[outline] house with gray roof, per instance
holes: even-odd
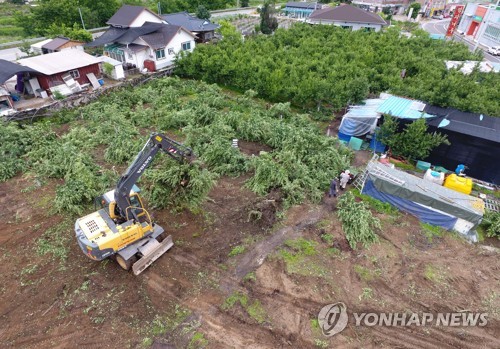
[[[364,29],[363,30],[379,32],[382,27],[389,25],[379,15],[347,4],[341,4],[341,5],[333,8],[329,7],[314,11],[306,22],[313,24],[322,24],[339,26],[347,29],[356,30]]]
[[[162,18],[148,9],[142,6],[124,5],[105,23],[111,26],[117,28],[140,27],[146,22],[159,23],[163,22]]]
[[[180,26],[194,33],[197,37],[197,42],[203,43],[211,40],[214,36],[216,31],[220,26],[217,24],[212,23],[208,20],[204,19],[200,19],[196,17],[192,16],[187,12],[179,12],[170,14],[162,15],[162,18],[169,24]]]
[[[107,21],[111,28],[86,46],[91,47],[103,46],[105,55],[123,63],[126,74],[129,69],[137,68],[141,71],[145,70],[154,71],[172,66],[175,58],[180,52],[190,52],[194,49],[196,36],[190,30],[178,25],[168,24],[160,17],[143,7],[137,6],[124,5]]]

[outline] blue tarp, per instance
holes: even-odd
[[[375,124],[377,119],[372,117],[362,118],[364,117],[355,117],[353,118],[344,116],[344,117],[340,126],[339,131],[344,134],[352,136],[361,136],[366,134],[373,130]]]
[[[418,217],[423,222],[442,227],[445,229],[450,230],[454,227],[457,221],[457,218],[431,209],[424,206],[403,198],[382,192],[376,189],[372,181],[367,179],[363,189],[363,193],[383,202],[388,203],[403,211]]]
[[[386,147],[383,143],[376,141],[376,140],[374,137],[370,142],[370,149],[374,150],[376,152],[382,153],[384,152]]]
[[[338,136],[339,140],[340,140],[344,141],[349,142],[352,136],[345,134],[341,132],[338,132]]]

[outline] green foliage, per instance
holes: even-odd
[[[219,32],[222,36],[226,42],[235,41],[237,42],[242,40],[242,36],[240,32],[238,31],[236,27],[231,24],[230,21],[225,20],[221,20],[217,23],[220,25]]]
[[[107,62],[104,62],[103,67],[104,73],[108,76],[112,76],[113,70],[114,70],[114,66],[111,64]]]
[[[229,310],[235,306],[238,302],[242,306],[250,317],[260,324],[264,323],[267,319],[267,313],[258,300],[251,302],[246,295],[240,292],[235,292],[226,299],[221,307],[225,311]]]
[[[485,235],[488,237],[492,237],[493,238],[495,237],[500,239],[500,213],[488,210],[486,210],[485,214],[482,221],[481,225],[485,231]]]
[[[208,20],[209,19],[211,15],[207,8],[205,6],[201,5],[199,5],[196,10],[196,17],[201,18],[199,19],[204,19]]]
[[[277,19],[273,16],[274,12],[274,8],[272,4],[268,1],[266,1],[260,11],[260,16],[261,20],[260,25],[260,29],[263,34],[272,34],[278,27],[278,23]]]
[[[497,87],[500,83],[500,75],[475,71],[467,76],[455,70],[447,70],[444,60],[476,60],[481,58],[476,54],[470,53],[466,46],[457,42],[432,40],[426,35],[416,35],[410,39],[400,35],[400,28],[390,28],[380,33],[367,33],[360,31],[346,31],[333,26],[310,26],[306,24],[296,23],[288,30],[279,29],[272,35],[246,38],[244,42],[240,40],[223,40],[217,45],[199,47],[185,59],[179,61],[176,67],[177,74],[210,82],[216,82],[242,90],[254,89],[260,97],[276,102],[292,101],[295,106],[317,110],[318,103],[338,111],[348,105],[362,102],[368,95],[388,91],[394,94],[422,100],[430,104],[493,115],[500,109]],[[406,69],[406,77],[401,79],[401,69]]]
[[[212,0],[208,1],[194,0],[160,0],[161,12],[163,14],[185,11],[192,13],[196,12],[199,6],[203,6],[209,11],[213,10],[224,9],[227,7],[233,7],[237,2],[233,0]],[[158,0],[150,0],[146,3],[150,4],[148,6],[153,12],[157,13],[157,8]],[[204,18],[203,16],[198,18]]]
[[[67,258],[69,251],[69,242],[73,237],[73,223],[71,219],[67,219],[57,225],[52,227],[43,233],[36,241],[36,252],[42,256],[49,254],[54,258],[58,258],[60,262],[64,262]]]
[[[411,16],[414,20],[417,17],[421,8],[421,4],[417,2],[413,3],[408,7],[406,14],[408,15],[411,8],[412,9],[413,7],[413,11]]]
[[[187,208],[191,210],[197,210],[215,183],[217,176],[216,174],[200,167],[187,164],[180,164],[170,159],[166,162],[166,166],[151,169],[145,173],[144,177],[147,179],[147,183],[144,187],[148,194],[147,196],[150,204],[153,208],[161,208],[169,206],[180,208]],[[190,180],[186,186],[182,186],[182,182],[186,180]]]
[[[338,216],[351,248],[356,249],[358,243],[362,243],[365,248],[371,244],[378,241],[378,237],[375,233],[375,229],[381,229],[380,220],[373,216],[370,211],[363,202],[356,202],[354,196],[350,191],[341,196],[338,202],[337,211]]]
[[[56,90],[54,91],[53,92],[54,98],[57,100],[61,100],[65,98],[65,97],[60,91]]]
[[[228,256],[231,257],[241,254],[245,251],[245,247],[240,245],[236,246],[231,250],[231,251]]]
[[[450,144],[446,136],[436,132],[431,134],[427,132],[427,125],[424,118],[418,119],[405,126],[405,129],[401,132],[397,132],[398,127],[398,123],[396,119],[390,115],[384,115],[384,122],[377,131],[377,140],[390,147],[393,153],[404,157],[411,160],[425,159],[434,148],[442,144]]]
[[[140,185],[152,208],[168,207],[198,209],[220,175],[238,175],[251,171],[246,186],[262,196],[273,190],[280,191],[286,207],[308,201],[319,202],[328,188],[331,173],[337,173],[348,166],[353,154],[332,137],[327,137],[313,124],[308,116],[295,114],[287,103],[279,103],[266,108],[252,99],[254,91],[232,97],[224,94],[218,86],[175,78],[164,78],[132,89],[126,88],[102,97],[99,101],[71,111],[63,111],[58,117],[31,126],[2,125],[4,132],[0,132],[0,180],[6,180],[20,171],[31,171],[39,179],[53,178],[59,182],[53,207],[57,211],[67,211],[80,214],[93,202],[93,198],[114,187],[118,174],[114,166],[130,163],[146,141],[150,130],[167,130],[191,147],[199,160],[191,164],[180,164],[164,156],[158,156],[142,177]],[[230,147],[233,138],[266,145],[270,151],[257,156],[249,156],[241,149]],[[62,127],[55,123],[79,118]]]
[[[366,203],[373,209],[377,212],[394,216],[396,216],[399,214],[399,210],[393,206],[388,203],[385,203],[370,196],[362,194],[359,193],[359,190],[355,189],[353,190],[352,191],[353,195],[360,198]]]
[[[399,154],[408,159],[414,160],[425,159],[430,153],[432,149],[442,144],[450,145],[446,135],[442,135],[439,133],[427,133],[427,126],[424,118],[421,118],[405,126],[404,132],[399,133],[395,138],[395,143],[392,149],[394,153]]]
[[[54,37],[61,36],[77,41],[85,42],[89,42],[93,40],[92,34],[84,29],[78,24],[74,23],[72,27],[69,27],[64,24],[60,25],[53,23],[46,30],[46,35],[50,37]]]
[[[16,19],[18,26],[23,27],[26,35],[46,35],[57,27],[74,28],[75,23],[81,24],[81,20],[78,8],[80,8],[83,20],[86,28],[94,28],[104,26],[106,22],[116,11],[122,5],[116,0],[102,0],[98,1],[90,0],[44,0],[38,2],[37,6],[31,7],[28,13],[18,13]]]

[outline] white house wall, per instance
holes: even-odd
[[[189,42],[191,43],[191,49],[188,51],[193,51],[195,45],[195,41],[194,37],[184,30],[180,30],[175,36],[168,44],[165,48],[165,58],[160,59],[156,59],[156,55],[155,51],[151,48],[142,51],[136,52],[133,56],[133,58],[129,58],[128,54],[125,52],[125,58],[127,63],[131,63],[136,65],[142,71],[144,67],[144,60],[151,60],[155,62],[156,69],[159,70],[168,66],[174,63],[175,55],[182,50],[182,43]],[[146,42],[139,38],[133,43],[146,46]],[[169,48],[173,48],[174,54],[169,54],[168,52]]]
[[[316,24],[333,25],[342,27],[345,26],[351,27],[353,31],[368,28],[373,28],[375,32],[381,31],[382,25],[376,24],[361,23],[343,22],[339,22],[335,21],[335,22],[324,20],[311,20],[310,23],[312,24]]]
[[[162,23],[163,21],[159,18],[153,14],[147,11],[143,11],[130,25],[130,27],[141,27],[145,22]]]

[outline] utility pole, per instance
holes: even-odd
[[[157,3],[158,15],[161,16],[161,2],[159,2]]]
[[[485,31],[488,24],[488,20],[492,11],[495,11],[498,6],[499,6],[500,0],[497,0],[496,4],[494,5],[489,5],[488,8],[483,24],[481,25],[473,51],[474,52],[476,51],[479,45],[479,42]]]
[[[82,15],[80,7],[78,7],[78,9],[80,16],[82,24],[83,29],[86,30]]]

